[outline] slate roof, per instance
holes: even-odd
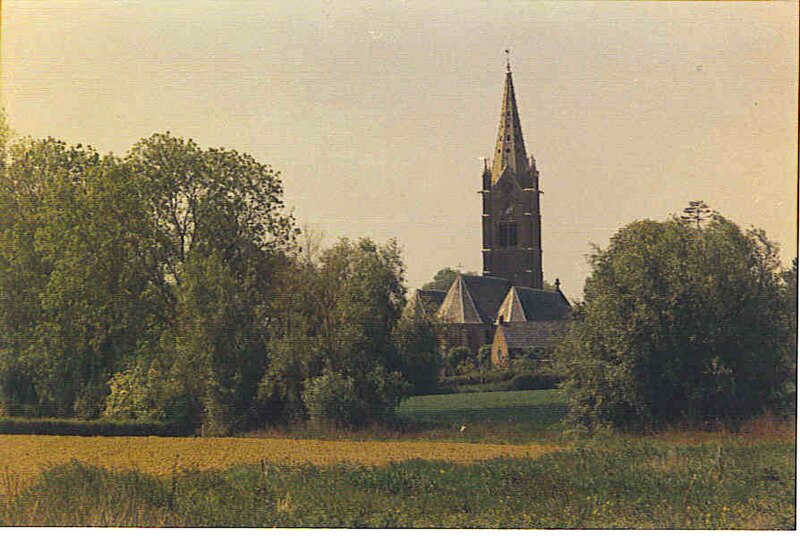
[[[462,280],[474,303],[480,317],[483,322],[492,323],[495,321],[498,309],[509,290],[512,288],[512,284],[509,280],[502,278],[487,276],[483,276],[461,275]]]
[[[447,323],[484,323],[475,302],[467,285],[464,279],[469,276],[458,275],[449,289],[437,314],[438,318]]]
[[[445,291],[437,290],[427,290],[418,289],[414,293],[409,301],[409,305],[413,307],[415,312],[424,316],[431,316],[437,313],[447,293]]]
[[[513,284],[505,278],[459,274],[446,294],[441,291],[417,291],[412,299],[422,303],[426,314],[431,314],[438,305],[437,317],[447,323],[496,323],[501,315],[505,323],[565,320],[572,311],[568,301],[559,290],[551,291],[511,285]]]
[[[569,303],[560,291],[551,291],[518,286],[510,289],[497,313],[498,319],[501,315],[505,322],[518,322],[548,320],[561,320],[567,318],[571,309]]]
[[[503,341],[508,349],[519,350],[546,346],[556,341],[567,329],[568,323],[561,320],[555,320],[551,321],[519,322],[505,323],[498,325],[495,340],[499,339],[498,335],[501,335]]]

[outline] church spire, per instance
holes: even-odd
[[[527,170],[528,164],[521,126],[515,97],[508,49],[506,49],[506,71],[505,86],[500,118],[496,148],[493,156],[492,175],[492,183],[496,182],[507,166],[515,173],[521,173]]]

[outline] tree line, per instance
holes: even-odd
[[[283,188],[279,173],[248,155],[226,149],[203,149],[192,141],[168,134],[156,134],[135,144],[124,156],[100,155],[95,149],[51,139],[9,140],[5,128],[0,166],[0,407],[4,415],[164,420],[209,434],[224,434],[265,423],[307,419],[356,424],[386,418],[418,378],[438,367],[436,343],[413,349],[403,329],[418,329],[398,322],[405,303],[404,266],[396,243],[381,245],[367,239],[340,242],[314,257],[298,245],[298,229],[283,203]],[[404,358],[431,362],[427,368],[408,364]]]
[[[342,239],[322,249],[309,233],[302,234],[284,204],[280,174],[246,154],[223,148],[206,149],[170,133],[150,135],[119,156],[49,138],[12,140],[5,125],[0,125],[0,415],[128,419],[165,422],[206,434],[227,434],[262,425],[303,421],[350,426],[389,421],[402,397],[434,391],[444,364],[433,319],[402,315],[406,302],[405,267],[397,243]],[[681,217],[633,222],[616,232],[607,248],[594,250],[582,300],[574,304],[570,330],[556,349],[554,369],[569,397],[569,422],[579,428],[655,429],[670,423],[739,422],[765,411],[794,412],[796,395],[797,259],[789,270],[781,269],[777,246],[761,230],[744,230],[699,202],[692,202]],[[427,286],[445,290],[458,273],[445,268]]]

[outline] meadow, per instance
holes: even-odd
[[[398,411],[408,432],[394,432],[402,441],[377,433],[380,441],[369,440],[366,432],[342,434],[345,439],[266,437],[220,438],[1,436],[0,525],[70,526],[417,527],[787,529],[795,528],[795,438],[793,424],[767,418],[753,423],[738,433],[674,430],[654,436],[609,435],[587,439],[564,438],[559,434],[565,401],[558,391],[530,391],[413,397]]]
[[[164,478],[137,471],[113,471],[72,462],[49,470],[37,482],[0,506],[3,523],[17,525],[316,527],[648,528],[745,529],[794,529],[794,445],[737,443],[686,445],[671,445],[656,441],[614,441],[599,447],[585,446],[532,458],[500,458],[469,464],[428,460],[410,460],[375,466],[357,464],[311,465],[254,464],[202,471],[178,471]]]
[[[446,431],[457,431],[459,439],[471,441],[514,442],[526,442],[545,439],[557,440],[562,430],[562,420],[567,411],[565,395],[561,390],[545,390],[484,392],[418,396],[408,399],[400,406],[398,413],[401,418],[417,424],[419,428],[426,429],[432,434],[437,434],[441,437]]]

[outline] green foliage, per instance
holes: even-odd
[[[141,236],[148,234],[148,224],[129,169],[113,156],[101,157],[93,150],[48,139],[39,141],[25,140],[9,148],[5,169],[0,177],[0,347],[4,348],[20,381],[30,382],[31,388],[23,393],[6,379],[4,394],[9,406],[34,402],[42,414],[96,416],[100,411],[110,373],[119,369],[137,342],[148,330],[149,315],[159,304],[150,293],[151,284],[146,261],[139,246]]]
[[[396,326],[394,333],[394,339],[397,350],[399,362],[399,370],[410,385],[411,394],[428,394],[436,391],[444,363],[440,351],[436,325],[431,320],[424,318],[410,317],[401,319]]]
[[[146,370],[138,363],[131,368],[116,373],[109,382],[110,392],[105,401],[105,407],[103,417],[113,419],[149,420],[159,420],[165,417],[160,395],[164,388],[163,380],[155,369]]]
[[[691,201],[688,207],[683,210],[683,213],[680,217],[681,221],[690,225],[694,225],[699,229],[703,223],[707,222],[711,218],[714,213],[704,201]]]
[[[796,415],[797,393],[796,379],[797,375],[797,339],[798,325],[797,321],[798,299],[798,288],[797,284],[798,268],[798,260],[796,256],[792,262],[791,267],[781,273],[780,306],[782,313],[781,323],[784,327],[788,336],[788,342],[783,353],[783,365],[786,371],[781,387],[775,394],[774,402],[777,412],[788,415]]]
[[[319,255],[319,260],[290,259],[280,277],[281,294],[276,297],[270,325],[270,363],[260,385],[261,412],[266,418],[290,420],[308,416],[306,402],[337,399],[348,390],[341,386],[351,382],[359,410],[348,413],[356,420],[348,425],[361,426],[387,417],[401,397],[403,361],[398,352],[393,335],[404,305],[403,265],[397,245],[392,241],[382,247],[365,238],[356,243],[343,239]],[[312,386],[321,390],[307,397],[304,393],[305,389]],[[330,376],[326,380],[308,381],[324,375]],[[335,425],[341,413],[332,411]],[[321,418],[326,413],[317,411],[314,418]]]
[[[448,267],[446,267],[441,269],[436,273],[431,281],[426,283],[422,286],[422,290],[434,290],[447,291],[460,272],[458,270]]]
[[[451,349],[448,353],[447,361],[448,365],[448,371],[452,374],[460,376],[469,376],[476,375],[482,377],[486,376],[492,369],[491,356],[491,345],[484,345],[479,350],[477,354],[472,354],[468,347],[456,347]]]
[[[283,214],[282,187],[277,173],[246,155],[223,149],[200,149],[195,143],[161,133],[138,143],[124,159],[50,139],[21,141],[4,148],[0,178],[0,399],[4,413],[94,418],[106,409],[108,414],[183,416],[187,422],[225,429],[240,428],[266,364],[265,329],[272,271],[284,252],[291,249],[295,233],[291,218]],[[141,379],[144,370],[160,376],[158,388]],[[121,393],[125,386],[148,391],[134,395]]]
[[[487,369],[492,367],[491,358],[491,354],[492,346],[488,344],[480,347],[480,348],[476,356],[476,365],[480,368]]]
[[[586,283],[584,302],[577,307],[572,328],[558,352],[567,391],[570,397],[570,419],[576,426],[592,428],[608,425],[623,428],[657,427],[676,420],[697,423],[725,421],[733,424],[765,410],[785,377],[786,368],[782,358],[788,340],[780,302],[777,251],[760,230],[744,233],[733,223],[715,214],[703,227],[674,220],[665,222],[639,221],[625,227],[612,237],[609,247],[591,256],[592,273]]]
[[[542,390],[554,389],[560,382],[560,378],[555,376],[539,374],[530,372],[517,374],[508,382],[507,389],[511,391]]]
[[[0,523],[16,525],[272,527],[418,528],[713,529],[791,529],[795,528],[794,473],[794,446],[780,443],[745,445],[733,443],[678,446],[649,441],[609,441],[603,444],[576,448],[531,459],[496,459],[467,465],[421,460],[414,460],[373,467],[341,465],[327,467],[270,465],[235,467],[224,471],[184,472],[162,479],[130,471],[109,471],[75,463],[52,469],[0,511]]]
[[[363,422],[368,415],[365,415],[356,390],[355,381],[335,372],[327,372],[323,375],[305,379],[302,397],[310,420],[313,424],[331,423],[336,425],[345,426],[351,423]]]
[[[506,381],[513,377],[514,372],[507,369],[474,369],[466,374],[447,375],[441,378],[439,393],[449,393],[483,391],[495,391],[506,390]]]
[[[553,367],[539,360],[533,360],[522,357],[513,357],[508,368],[477,367],[471,360],[462,363],[458,369],[458,374],[445,376],[440,379],[440,383],[437,393],[441,394],[452,393],[463,393],[528,390],[533,389],[555,389],[563,379]]]
[[[387,374],[379,368],[375,368],[367,378],[370,383],[371,397],[366,399],[362,394],[364,389],[356,383],[358,379],[352,376],[346,377],[342,373],[327,371],[322,375],[305,380],[302,397],[311,423],[317,425],[332,425],[340,427],[358,427],[370,422],[381,422],[392,416],[394,411],[405,391],[405,385],[399,373]]]
[[[450,349],[447,354],[446,360],[449,370],[453,371],[457,371],[461,365],[470,361],[471,353],[469,348],[461,346],[462,347],[455,347]]]
[[[141,420],[134,421],[130,420],[105,418],[90,421],[74,419],[30,418],[13,417],[11,418],[0,418],[0,434],[19,434],[87,436],[161,436],[184,435],[184,431],[170,427],[167,423],[155,421]]]
[[[222,435],[244,428],[253,417],[250,413],[258,383],[267,365],[267,352],[264,332],[268,317],[268,294],[274,288],[270,277],[296,234],[291,218],[283,214],[282,186],[277,173],[247,155],[224,149],[201,150],[196,144],[166,134],[154,136],[137,144],[127,158],[139,181],[156,229],[150,244],[163,272],[162,286],[169,297],[169,322],[159,341],[156,364],[169,379],[170,395],[165,401],[176,415],[202,425],[203,434]]]

